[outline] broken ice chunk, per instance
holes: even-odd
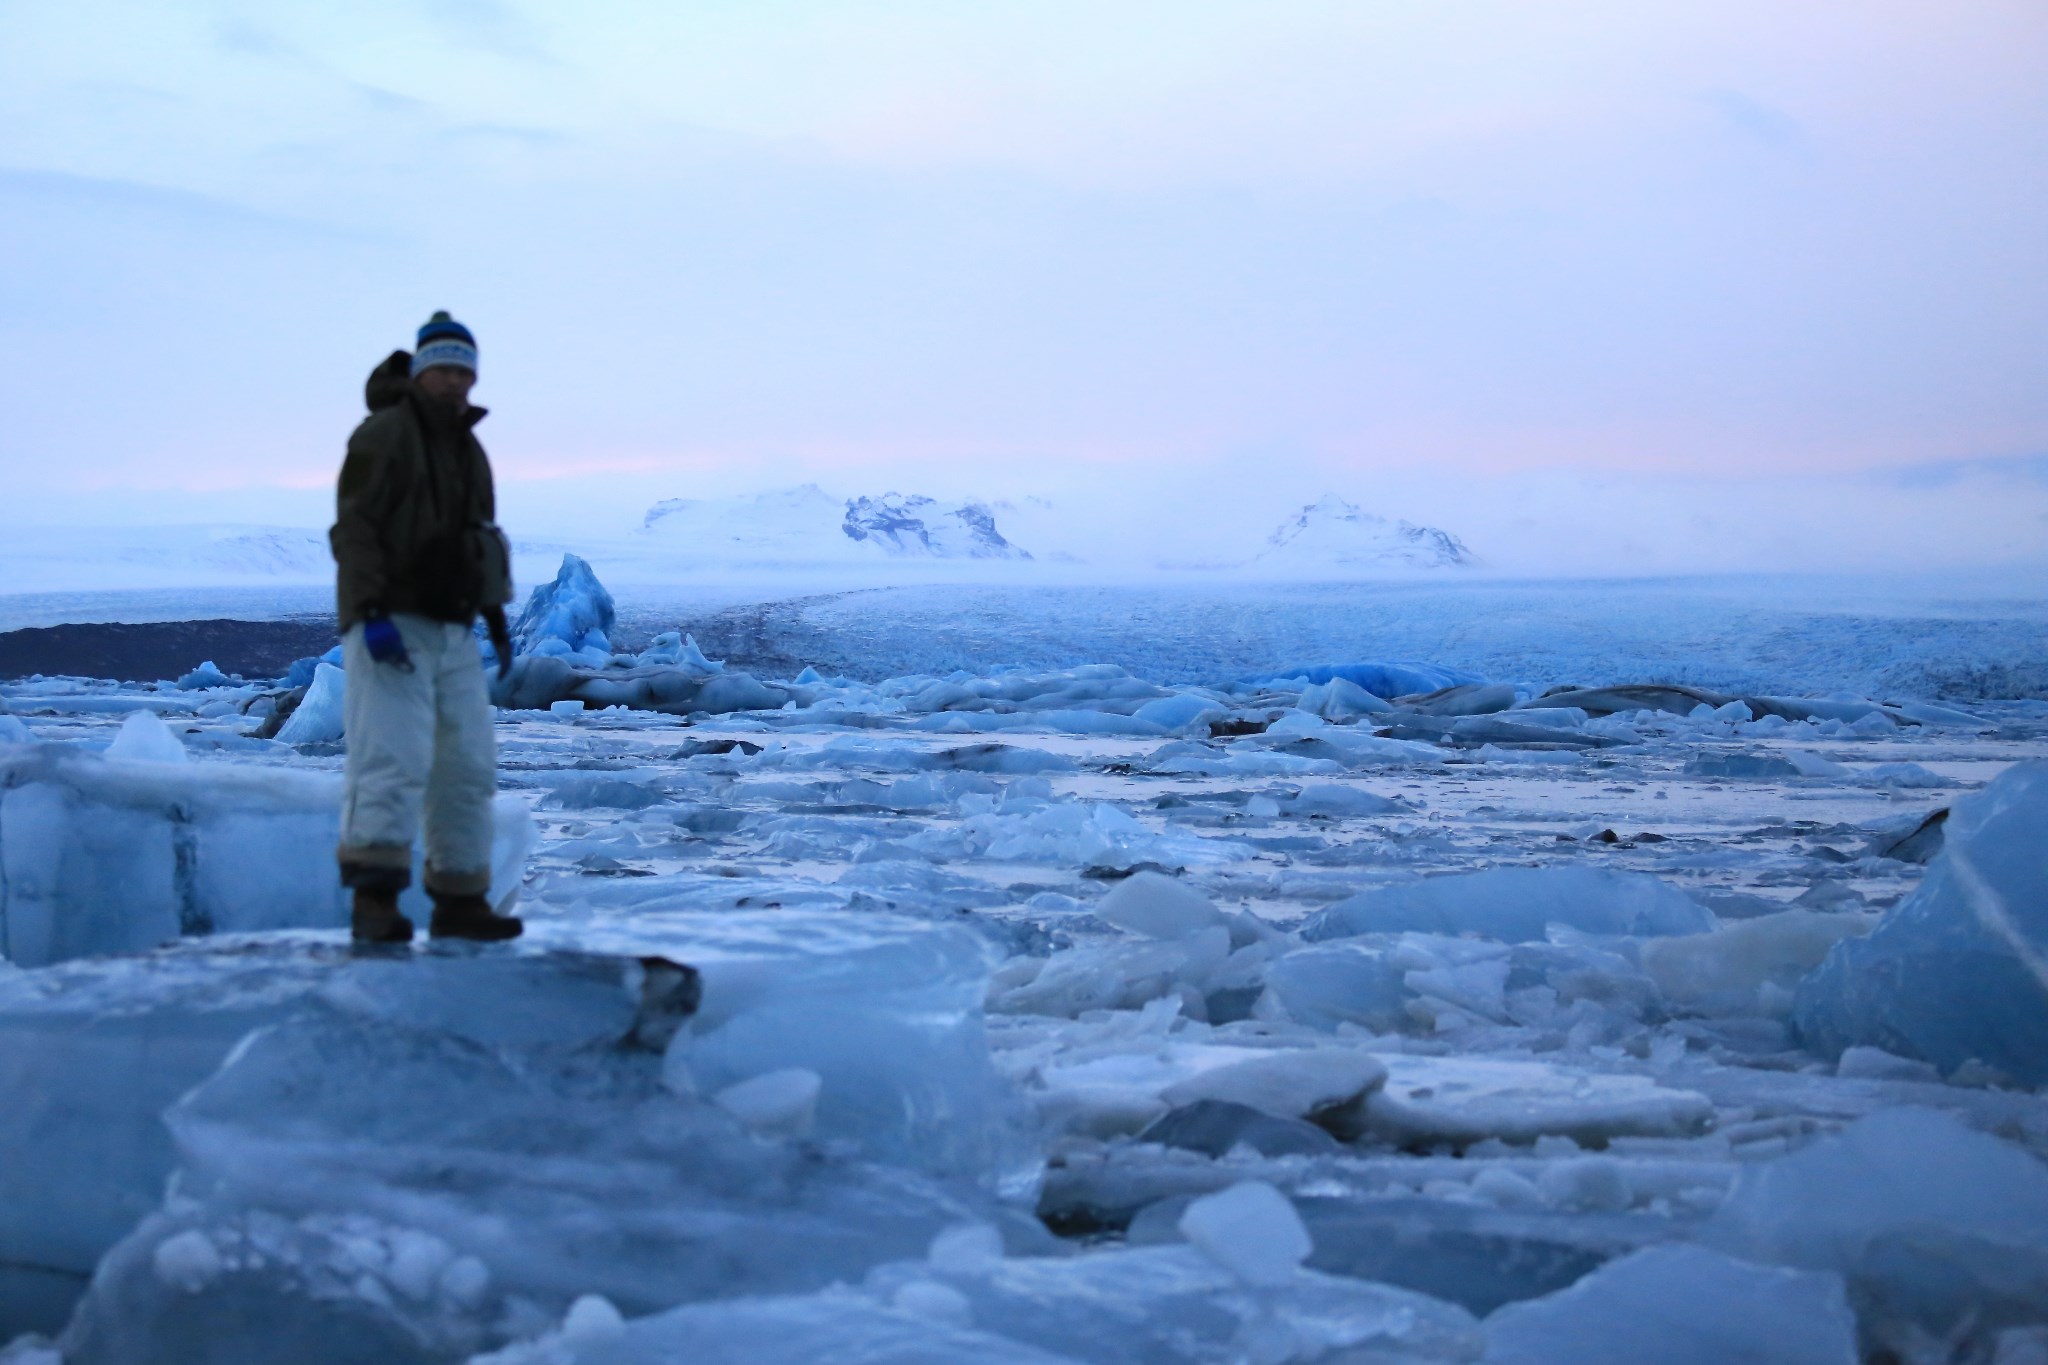
[[[882,1305],[843,1291],[796,1297],[743,1298],[681,1307],[627,1323],[617,1336],[597,1341],[571,1339],[565,1330],[473,1360],[472,1365],[658,1365],[685,1360],[697,1365],[814,1365],[828,1361],[886,1362],[896,1365],[1079,1365],[1074,1359],[980,1331],[920,1308],[932,1305],[928,1291],[944,1288],[926,1281],[905,1302]]]
[[[1285,1118],[1242,1104],[1221,1100],[1201,1099],[1167,1113],[1138,1134],[1138,1141],[1205,1153],[1219,1158],[1242,1146],[1269,1157],[1292,1155],[1334,1155],[1343,1150],[1335,1139],[1323,1129],[1298,1119]]]
[[[329,663],[321,662],[316,667],[314,677],[299,703],[275,735],[279,742],[290,745],[330,742],[344,738],[345,671]]]
[[[574,1343],[607,1341],[618,1337],[625,1330],[625,1321],[618,1309],[602,1295],[588,1294],[579,1297],[572,1303],[563,1320],[561,1335],[564,1340]]]
[[[1549,1160],[1542,1168],[1535,1183],[1540,1196],[1555,1206],[1582,1212],[1615,1212],[1627,1209],[1632,1201],[1632,1192],[1623,1168],[1613,1159],[1600,1154]]]
[[[1948,1113],[1898,1107],[1881,1111],[1777,1161],[1746,1167],[1700,1239],[1716,1248],[1747,1258],[1844,1274],[1862,1298],[1883,1306],[1883,1317],[1904,1318],[1941,1333],[1967,1312],[1987,1321],[2038,1311],[2048,1296],[2048,1168],[2025,1150],[1970,1128]]]
[[[718,1092],[714,1101],[760,1135],[778,1137],[803,1137],[809,1133],[814,1123],[822,1079],[817,1072],[802,1068],[784,1068],[742,1081]]]
[[[165,1239],[155,1249],[151,1260],[157,1276],[167,1285],[187,1293],[198,1293],[207,1288],[221,1274],[222,1264],[220,1254],[206,1234],[197,1230],[190,1230]]]
[[[513,954],[417,954],[402,962],[336,960],[337,976],[371,975],[370,995],[410,972],[422,989],[388,996],[389,1009],[337,1008],[350,992],[329,990],[248,1037],[213,1075],[175,1104],[165,1122],[177,1146],[180,1196],[105,1255],[76,1324],[97,1347],[66,1358],[172,1365],[210,1357],[195,1342],[226,1342],[211,1358],[305,1359],[447,1360],[480,1348],[368,1349],[411,1334],[428,1317],[437,1342],[490,1330],[513,1296],[555,1313],[592,1292],[637,1315],[696,1298],[810,1289],[858,1275],[881,1257],[923,1256],[936,1232],[975,1218],[1021,1224],[969,1179],[942,1184],[903,1166],[866,1163],[837,1142],[810,1149],[753,1140],[724,1107],[665,1088],[660,1055],[640,1039],[627,961],[608,974],[623,1013],[591,991],[590,961],[521,944]],[[462,1027],[431,996],[474,1004],[504,982],[492,969],[507,962],[559,982],[566,1036],[489,1020]],[[265,1227],[279,1254],[222,1259],[222,1274],[200,1294],[170,1294],[153,1265],[159,1245],[196,1229],[222,1248]],[[971,1069],[934,1067],[929,1050],[922,1104],[939,1124],[988,1125]],[[910,1039],[889,1015],[933,1003],[868,992],[874,1026],[858,1036],[850,1010],[827,1022],[851,1044],[877,1050]],[[804,953],[801,943],[779,963],[797,996],[844,969],[829,952]],[[357,1255],[349,1222],[367,1216],[403,1224]],[[55,1224],[65,1209],[8,1205],[1,1212]],[[351,1344],[338,1355],[307,1346],[331,1329]],[[809,1078],[777,1078],[770,1101],[810,1087]],[[118,1050],[146,1060],[141,1031]],[[784,927],[763,915],[754,932],[771,938]],[[467,1295],[449,1278],[468,1256]],[[968,1104],[946,1107],[948,1088],[962,1089]],[[765,1102],[740,1106],[758,1120],[773,1106]],[[324,1269],[347,1252],[339,1281]],[[986,1133],[962,1139],[991,1149]],[[993,1159],[975,1173],[1002,1175]]]
[[[1328,1047],[1280,1050],[1205,1070],[1161,1090],[1161,1098],[1176,1108],[1205,1100],[1228,1101],[1284,1118],[1305,1118],[1328,1125],[1342,1111],[1347,1111],[1387,1080],[1387,1068],[1377,1057],[1356,1048]],[[1346,1117],[1338,1126],[1348,1128],[1352,1121]]]
[[[1227,714],[1227,709],[1213,698],[1197,693],[1184,693],[1173,696],[1154,699],[1139,706],[1133,714],[1133,719],[1174,732],[1185,732],[1200,729],[1205,731],[1210,722]]]
[[[1837,1062],[1836,1075],[1847,1078],[1938,1084],[1942,1079],[1939,1072],[1930,1064],[1912,1059],[1900,1057],[1873,1046],[1853,1046],[1844,1050]]]
[[[1057,952],[1045,959],[1021,959],[1006,968],[990,1001],[990,1009],[1013,1013],[1026,1012],[1074,1017],[1089,1009],[1134,1009],[1167,995],[1179,996],[1184,1000],[1218,976],[1232,960],[1229,931],[1220,924],[1175,941],[1145,940],[1085,945]]]
[[[1834,944],[1869,932],[1876,917],[1851,913],[1823,913],[1797,908],[1724,924],[1710,933],[1648,939],[1639,947],[1642,966],[1670,1002],[1691,1012],[1722,1014],[1789,1013],[1792,987],[1823,960]]]
[[[1541,1299],[1505,1306],[1486,1319],[1488,1365],[1641,1365],[1723,1365],[1737,1361],[1768,1361],[1776,1365],[1856,1365],[1856,1325],[1839,1276],[1747,1264],[1698,1246],[1674,1245],[1649,1248],[1603,1266],[1572,1286]]]
[[[1859,1043],[1927,1061],[1948,1072],[1974,1059],[2029,1085],[2048,1083],[2048,762],[2030,762],[2009,768],[1985,788],[1957,799],[1945,826],[1944,845],[1921,885],[1866,937],[1840,943],[1798,988],[1793,1017],[1803,1043],[1828,1057]]]
[[[1339,941],[1284,954],[1267,969],[1267,985],[1274,998],[1293,1019],[1318,1029],[1333,1030],[1341,1023],[1351,1023],[1379,1032],[1396,1032],[1412,1024],[1406,1008],[1412,996],[1405,979],[1407,974],[1381,943]]]
[[[1699,1093],[1663,1088],[1643,1076],[1576,1071],[1545,1063],[1459,1057],[1388,1056],[1386,1085],[1367,1098],[1364,1117],[1372,1133],[1405,1145],[1467,1144],[1491,1137],[1524,1144],[1546,1135],[1567,1136],[1586,1146],[1624,1135],[1663,1136],[1698,1132],[1712,1120],[1713,1106]]]
[[[330,949],[299,942],[257,944],[201,941],[141,958],[79,961],[33,972],[0,972],[0,1092],[37,1099],[0,1108],[0,1264],[44,1267],[47,1271],[25,1287],[9,1286],[0,1337],[29,1322],[60,1325],[103,1253],[158,1203],[173,1163],[170,1139],[159,1118],[163,1109],[214,1071],[240,1038],[285,1016],[331,969]]]
[[[142,951],[181,936],[282,928],[341,928],[348,920],[347,899],[333,868],[343,785],[339,775],[227,763],[127,763],[63,744],[10,750],[0,760],[0,948],[18,965],[35,966],[79,956]],[[517,895],[532,834],[531,817],[522,799],[506,793],[494,801],[493,896],[500,908]],[[406,892],[407,911],[423,915],[427,899],[417,885]]]
[[[1026,1161],[1010,1119],[1021,1104],[991,1069],[981,1010],[992,952],[987,940],[965,929],[899,916],[784,909],[770,913],[708,911],[669,894],[644,901],[630,922],[538,925],[524,941],[593,947],[635,958],[650,956],[691,963],[703,976],[703,1005],[692,1026],[668,1046],[673,1059],[707,1095],[773,1071],[800,1067],[823,1078],[817,1102],[817,1133],[920,1168],[938,1167],[1006,1178]]]
[[[967,1222],[944,1228],[932,1238],[927,1254],[928,1263],[938,1270],[965,1273],[984,1272],[1004,1257],[1004,1247],[999,1230],[984,1222]]]
[[[1313,1242],[1291,1202],[1267,1182],[1247,1181],[1193,1202],[1179,1220],[1179,1229],[1190,1243],[1247,1284],[1273,1287],[1290,1281],[1313,1250]]]
[[[1223,917],[1207,897],[1176,879],[1145,869],[1121,881],[1095,906],[1095,914],[1105,922],[1138,934],[1157,939],[1180,939],[1224,922]]]
[[[1318,912],[1303,923],[1302,936],[1312,942],[1371,932],[1414,931],[1451,935],[1474,933],[1509,943],[1541,941],[1554,923],[1592,934],[1648,936],[1705,933],[1716,926],[1712,914],[1676,888],[1651,875],[1577,866],[1526,867],[1509,865],[1472,873],[1438,877],[1367,891]]]
[[[153,711],[138,710],[130,713],[105,752],[109,759],[144,762],[182,764],[190,760],[184,746]]]
[[[1107,1250],[1062,1257],[1010,1257],[979,1273],[948,1278],[972,1303],[974,1323],[981,1329],[1079,1360],[1133,1362],[1249,1361],[1272,1362],[1403,1361],[1413,1364],[1476,1360],[1482,1344],[1469,1315],[1452,1304],[1395,1288],[1292,1266],[1278,1285],[1253,1285],[1194,1246],[1178,1244]],[[863,1290],[885,1299],[901,1283],[932,1278],[932,1268],[919,1264],[881,1267],[870,1273]]]
[[[1348,719],[1364,715],[1390,712],[1395,709],[1389,703],[1346,678],[1333,677],[1330,681],[1305,687],[1296,705],[1299,710],[1330,720]]]
[[[1307,784],[1286,804],[1287,813],[1298,816],[1321,815],[1334,816],[1355,815],[1414,814],[1413,809],[1404,803],[1360,788],[1330,783]]]

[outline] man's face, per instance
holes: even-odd
[[[435,365],[424,370],[417,377],[417,383],[424,392],[436,400],[450,405],[459,411],[466,410],[468,395],[475,381],[475,375],[466,368],[452,365]]]

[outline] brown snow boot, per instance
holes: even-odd
[[[487,942],[503,941],[518,937],[524,930],[520,918],[495,914],[486,898],[480,894],[458,895],[430,891],[434,904],[429,930],[434,938],[453,938]]]
[[[385,944],[401,944],[409,942],[414,937],[414,924],[398,909],[398,891],[358,887],[354,892],[352,919],[352,939],[358,943]]]

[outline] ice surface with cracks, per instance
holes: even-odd
[[[1776,1229],[1723,1241],[1716,1210],[1752,1181],[1824,1182],[1805,1166],[1904,1104],[1935,1106],[1968,1139],[1918,1141],[2013,1188],[2048,1142],[2048,1111],[1981,1059],[1938,1069],[1887,1046],[1812,1053],[1788,1026],[1789,1003],[1817,958],[1909,903],[1927,871],[1899,841],[2018,758],[2040,755],[2048,707],[1915,701],[1861,679],[1786,695],[1807,683],[1608,687],[1617,710],[1542,695],[1551,682],[1630,683],[1603,663],[1578,676],[1274,669],[1271,660],[1376,658],[1312,640],[1194,671],[1187,640],[1133,638],[1130,669],[1043,662],[1024,668],[869,668],[903,637],[874,616],[874,650],[725,685],[741,711],[710,714],[719,667],[679,631],[601,665],[533,657],[590,698],[575,715],[501,714],[504,783],[537,819],[521,944],[467,956],[415,950],[381,973],[265,955],[299,941],[339,956],[338,935],[186,940],[169,952],[0,972],[0,1065],[51,1105],[9,1115],[9,1238],[72,1228],[90,1237],[1,1247],[0,1316],[41,1282],[46,1310],[102,1275],[88,1312],[105,1354],[262,1333],[313,1361],[373,1340],[378,1358],[457,1360],[477,1351],[548,1359],[816,1359],[822,1342],[896,1359],[1217,1360],[1473,1359],[1490,1344],[1468,1316],[1541,1305],[1625,1343],[1603,1303],[1656,1304],[1664,1256],[1705,1236],[1758,1296],[1839,1277],[1866,1339],[1903,1357],[1934,1336],[1972,1360],[2026,1340],[2029,1245],[1953,1201],[1878,1210],[1850,1200],[1820,1252]],[[0,689],[44,741],[100,749],[132,711],[166,715],[194,769],[328,770],[337,757],[247,739],[233,703],[207,693],[50,680]],[[1311,1249],[1284,1282],[1259,1286],[1219,1264],[1180,1229],[1191,1207],[1250,1181],[1293,1209]],[[622,1044],[635,995],[543,964],[565,955],[700,964],[704,1010],[688,1027]],[[1300,925],[1346,899],[1448,885],[1449,913],[1305,942]],[[1458,884],[1498,869],[1585,892],[1471,897]],[[189,967],[184,1003],[141,1007],[152,973]],[[440,958],[528,964],[464,987]],[[1871,1157],[1856,1180],[1876,1188],[1907,1179]],[[1981,1321],[1942,1315],[1959,1297],[1997,1307]],[[1391,703],[1363,713],[1336,678]],[[620,645],[657,634],[642,617],[614,632]],[[633,1253],[633,1237],[700,1254]],[[772,612],[761,639],[793,645]],[[1971,1231],[1926,1242],[1929,1222]]]

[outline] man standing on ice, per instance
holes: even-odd
[[[483,615],[504,672],[511,656],[503,609],[511,594],[508,546],[496,525],[492,470],[473,430],[486,411],[467,402],[477,371],[477,345],[469,330],[443,310],[419,329],[415,352],[396,351],[372,372],[364,389],[370,414],[351,435],[339,480],[337,519],[329,538],[338,567],[337,602],[345,665],[346,778],[339,859],[343,884],[353,890],[352,937],[367,943],[409,942],[415,927],[398,909],[398,895],[410,882],[413,845],[424,815],[426,854],[424,882],[434,905],[429,930],[436,937],[502,941],[522,932],[520,919],[494,914],[489,901],[495,761],[492,711],[472,626]]]

